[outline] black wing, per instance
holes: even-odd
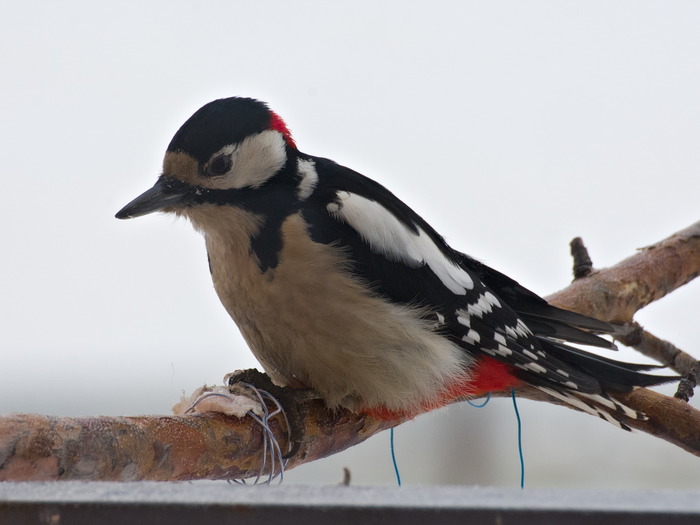
[[[658,384],[669,379],[639,373],[654,367],[618,362],[570,347],[565,342],[579,343],[607,348],[615,348],[612,343],[586,331],[611,332],[610,324],[551,306],[543,299],[506,276],[473,259],[450,248],[439,234],[416,213],[380,184],[360,174],[326,159],[309,157],[315,164],[319,177],[318,187],[301,207],[314,241],[343,246],[353,263],[353,271],[376,291],[394,302],[425,307],[439,319],[446,334],[469,353],[489,355],[517,367],[524,379],[533,384],[557,385],[580,392],[594,394],[608,388],[627,390],[636,385]],[[372,246],[373,229],[401,229],[398,236],[427,236],[432,244],[426,248],[433,258],[441,257],[439,264],[459,266],[469,277],[474,285],[463,294],[455,293],[428,263],[413,264],[408,255],[384,252],[376,244]],[[386,216],[378,216],[377,212],[367,213],[362,223],[351,224],[339,214],[330,213],[328,205],[341,207],[340,194],[361,197],[360,202],[372,201],[380,205]]]

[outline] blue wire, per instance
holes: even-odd
[[[522,423],[517,404],[515,392],[513,389],[511,395],[514,409],[517,421],[517,425],[518,447],[520,463],[520,488],[524,490],[525,474],[524,457],[522,443]],[[399,487],[402,485],[401,478],[396,458],[394,442],[394,430],[393,426],[390,430],[390,445],[391,457],[397,481]],[[484,408],[491,398],[490,391],[482,404],[475,404],[470,400],[466,400],[470,405],[476,408]]]
[[[491,393],[489,392],[488,391],[485,399],[482,404],[477,404],[470,400],[467,400],[467,403],[471,406],[475,408],[482,408],[486,406],[490,400],[491,398]]]
[[[391,457],[394,468],[397,481],[399,487],[402,485],[401,478],[396,458],[395,454],[394,439],[394,429],[393,426],[390,430],[390,445]]]
[[[511,395],[514,409],[517,421],[517,425],[518,429],[517,433],[518,439],[518,447],[520,462],[520,488],[524,490],[525,478],[525,470],[523,450],[522,441],[522,424],[516,400],[515,390],[511,390]]]

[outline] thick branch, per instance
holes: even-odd
[[[577,279],[566,288],[549,296],[548,301],[557,306],[615,323],[631,322],[635,312],[692,280],[700,274],[700,221],[658,243],[643,249],[612,267],[593,271],[586,276]]]
[[[247,417],[241,419],[216,413],[186,416],[98,418],[61,418],[32,415],[17,415],[0,418],[0,480],[173,480],[247,478],[257,474],[261,463],[263,434],[260,426]],[[553,304],[613,322],[630,322],[635,311],[700,275],[700,222],[608,269],[594,271],[548,298]],[[318,401],[309,401],[305,395],[300,395],[306,435],[299,451],[290,461],[288,468],[333,454],[359,443],[376,433],[401,423],[383,421],[345,411],[330,412]],[[700,413],[685,403],[645,389],[640,389],[620,399],[629,406],[649,415],[649,421],[625,421],[632,427],[650,433],[677,445],[694,454],[700,455]],[[522,397],[556,402],[542,394],[526,388],[518,392]],[[278,420],[272,420],[271,425],[276,436],[282,441],[285,435]]]
[[[262,461],[263,435],[261,427],[248,417],[241,418],[211,412],[187,416],[101,417],[71,418],[34,415],[17,415],[0,418],[0,481],[77,480],[129,481],[149,480],[242,479],[257,476]],[[359,443],[378,432],[400,423],[381,421],[345,411],[331,412],[319,401],[307,401],[306,435],[300,451],[289,461],[288,468],[333,454]],[[283,449],[287,446],[282,440],[286,434],[280,427],[280,422],[277,418],[271,425]]]

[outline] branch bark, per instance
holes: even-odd
[[[102,417],[71,418],[21,414],[0,418],[0,481],[92,480],[107,481],[134,481],[138,480],[173,481],[204,479],[245,479],[258,475],[263,458],[263,429],[251,419],[210,412],[185,416]],[[333,454],[359,443],[378,432],[400,423],[382,421],[346,411],[330,412],[320,400],[306,401],[306,435],[301,450],[287,463],[289,468]],[[280,417],[271,422],[272,431],[279,437],[281,449],[286,450],[285,433]]]
[[[34,415],[13,415],[0,418],[0,481],[53,480],[176,480],[249,478],[258,474],[263,456],[264,429],[248,417],[240,418],[217,413],[207,413],[185,416],[168,416],[69,418]],[[700,272],[700,222],[693,225],[607,269],[591,271],[548,299],[552,304],[616,323],[630,323],[636,311],[695,278]],[[299,393],[299,406],[303,408],[305,436],[299,450],[289,461],[288,468],[333,454],[359,443],[376,433],[404,422],[378,420],[363,414],[355,414],[342,410],[332,413],[319,401]],[[664,439],[696,455],[700,455],[700,412],[683,402],[646,389],[639,389],[620,398],[626,404],[649,415],[647,421],[625,421],[629,426]],[[277,418],[270,420],[271,431],[279,438],[281,449],[286,450],[284,422]],[[519,396],[542,401],[557,402],[535,389],[525,388],[517,392]]]
[[[637,311],[697,277],[700,273],[700,220],[692,225],[655,244],[643,249],[612,267],[599,270],[592,270],[587,276],[577,279],[566,288],[547,297],[548,301],[557,306],[607,321],[620,324],[630,322]]]

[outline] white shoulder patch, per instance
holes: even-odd
[[[297,188],[297,195],[300,200],[307,199],[312,194],[318,183],[318,174],[316,171],[314,162],[310,160],[298,159],[298,166],[297,170],[300,176],[302,177]]]
[[[420,228],[415,232],[409,229],[390,212],[379,203],[356,194],[340,190],[337,194],[337,202],[328,204],[327,209],[332,216],[352,227],[369,246],[372,251],[413,268],[426,264],[450,291],[456,294],[465,295],[467,290],[472,289],[474,284],[467,272],[448,259],[428,235]]]

